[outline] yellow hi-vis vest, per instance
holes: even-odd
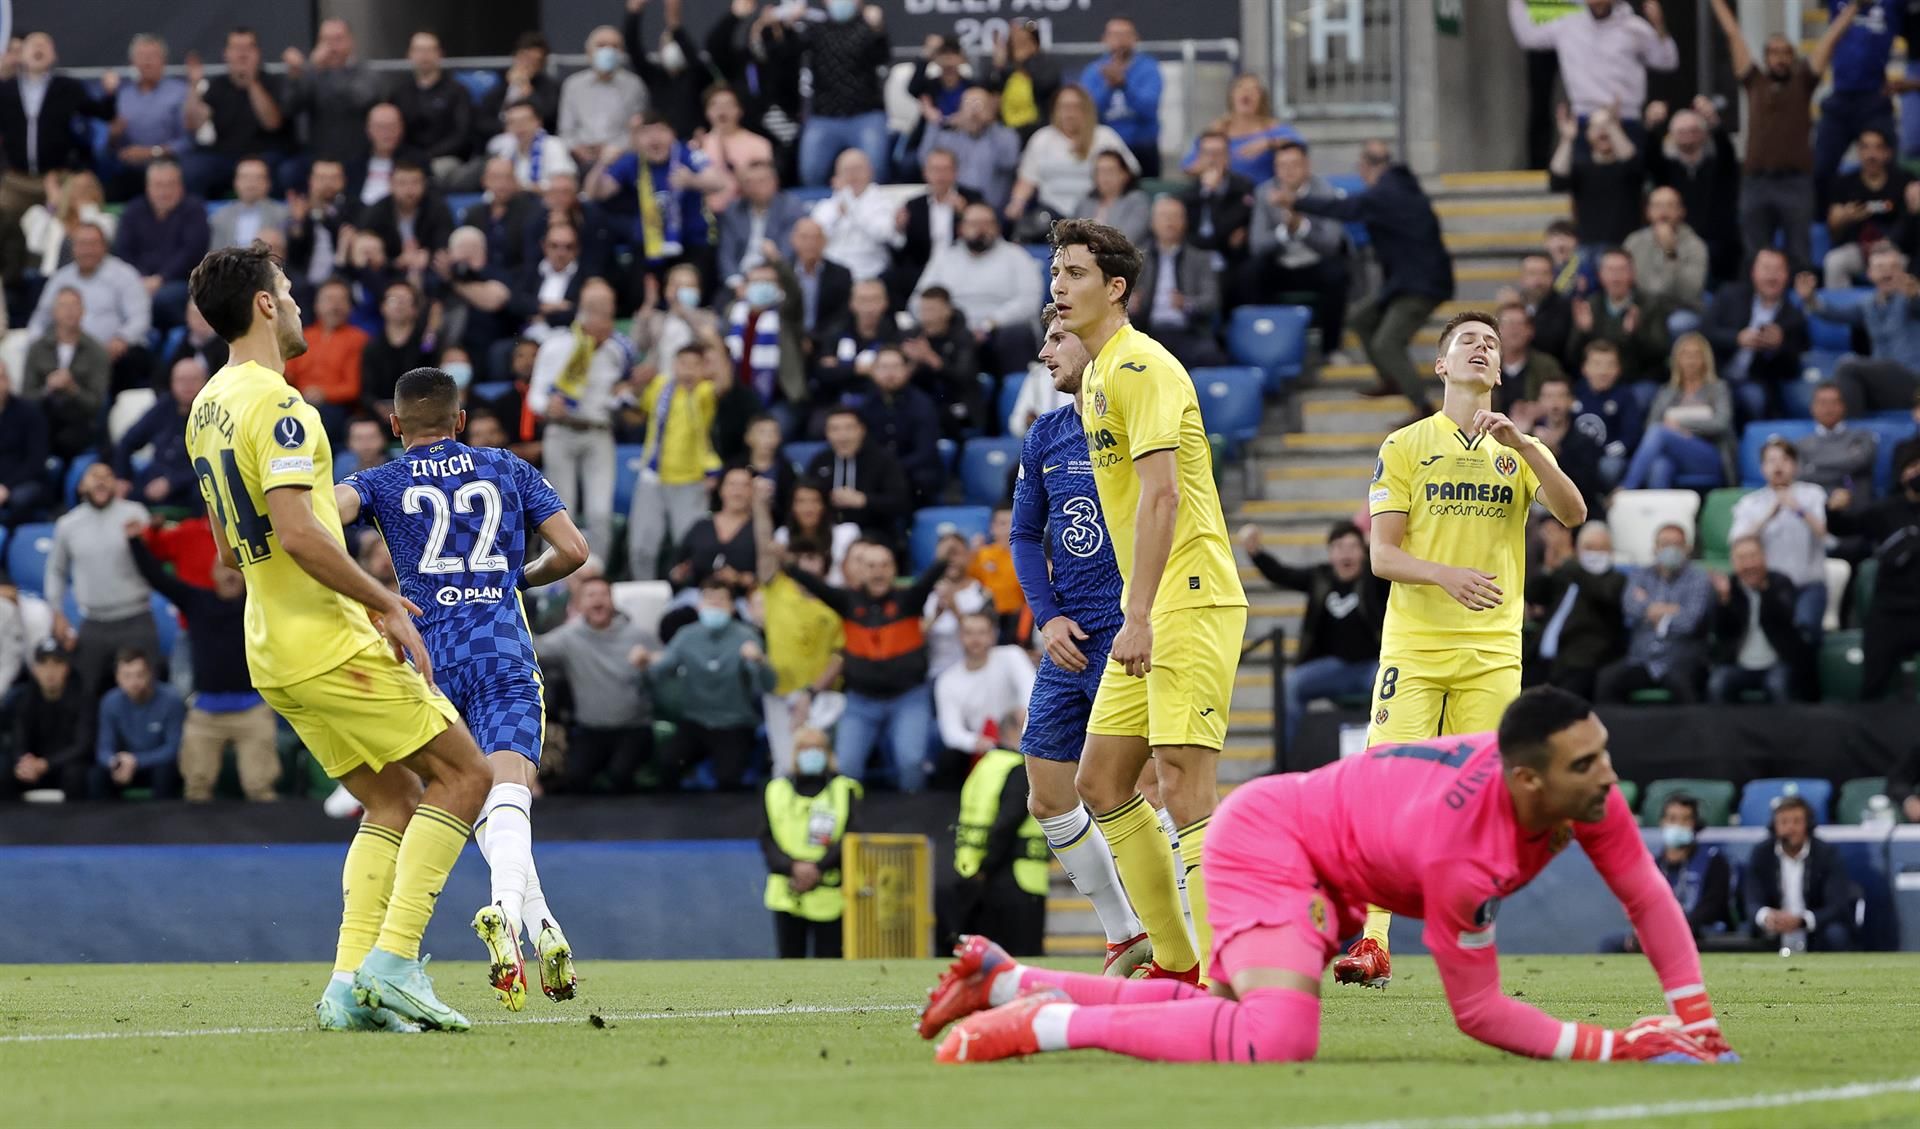
[[[956,828],[955,871],[964,879],[977,874],[986,854],[989,834],[997,817],[1006,781],[1014,770],[1023,766],[1024,758],[1020,753],[997,749],[981,756],[961,789],[959,817]],[[1015,882],[1027,893],[1043,897],[1048,892],[1050,850],[1042,829],[1030,813],[1017,830],[1022,843],[1011,866]]]
[[[767,783],[764,794],[769,824],[776,847],[797,861],[818,862],[845,833],[853,800],[861,795],[861,785],[850,777],[834,776],[816,796],[801,796],[787,777],[776,777]],[[838,869],[824,871],[819,885],[804,893],[795,893],[786,874],[769,873],[763,902],[768,909],[817,922],[837,921],[843,914],[842,874]]]

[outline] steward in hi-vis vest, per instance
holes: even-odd
[[[783,958],[839,958],[842,954],[841,922],[844,906],[840,865],[842,842],[852,824],[855,808],[864,791],[858,781],[834,773],[826,735],[817,729],[804,728],[795,733],[794,776],[770,779],[765,788],[767,827],[760,840],[769,871],[763,902],[774,914],[779,955]]]

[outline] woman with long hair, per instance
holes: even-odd
[[[1071,215],[1073,207],[1094,190],[1094,162],[1100,151],[1115,150],[1135,176],[1139,170],[1138,163],[1116,132],[1099,122],[1095,106],[1086,91],[1076,84],[1063,84],[1053,102],[1050,123],[1033,134],[1025,147],[1007,210],[1007,218],[1019,220],[1034,202],[1057,217]]]
[[[1670,489],[1684,476],[1688,486],[1723,486],[1732,480],[1733,403],[1729,387],[1718,378],[1711,346],[1702,334],[1691,331],[1675,342],[1670,353],[1670,379],[1653,399],[1649,423],[1619,488],[1624,489]]]
[[[723,472],[714,484],[712,513],[696,521],[678,547],[678,560],[668,575],[674,584],[697,586],[717,572],[741,595],[754,584],[757,568],[757,553],[753,522],[754,472],[745,466],[734,466]]]
[[[70,234],[79,224],[86,223],[98,226],[111,246],[117,229],[117,217],[104,211],[104,192],[100,181],[91,171],[83,170],[66,174],[50,173],[45,177],[46,203],[31,206],[20,219],[28,255],[38,257],[38,268],[43,275],[50,275],[71,259]]]
[[[1151,202],[1146,193],[1138,188],[1138,178],[1120,154],[1125,151],[1104,150],[1096,155],[1094,166],[1094,191],[1079,202],[1073,213],[1076,218],[1088,218],[1119,229],[1135,247],[1149,246]]]
[[[805,542],[827,547],[829,554],[827,582],[835,586],[844,584],[843,564],[848,551],[861,535],[859,525],[848,522],[834,524],[826,495],[817,485],[802,482],[794,486],[787,512],[787,520],[774,534],[775,542],[783,547],[794,543]]]
[[[1204,132],[1224,134],[1229,140],[1231,169],[1257,185],[1273,175],[1272,153],[1283,141],[1305,142],[1298,132],[1273,114],[1268,90],[1258,77],[1250,73],[1243,73],[1233,80],[1228,91],[1227,112],[1213,120]],[[1198,157],[1200,145],[1197,135],[1182,163],[1183,168],[1191,169]]]
[[[994,44],[993,65],[986,85],[1000,96],[1000,115],[1002,123],[1017,131],[1023,144],[1043,125],[1042,120],[1061,84],[1060,66],[1042,50],[1039,25],[1031,20],[1018,20]]]

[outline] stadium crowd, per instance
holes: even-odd
[[[270,714],[238,665],[242,584],[215,561],[180,421],[226,350],[186,299],[186,276],[208,249],[265,240],[287,263],[310,345],[286,375],[326,420],[340,476],[394,457],[386,416],[400,374],[433,363],[464,387],[469,443],[509,447],[540,465],[587,532],[595,560],[529,605],[555,701],[551,790],[735,788],[792,770],[793,733],[831,730],[838,771],[905,789],[958,786],[972,757],[1016,741],[1031,676],[1032,619],[1012,570],[1006,501],[1019,435],[1059,399],[1035,357],[1045,282],[1035,251],[1054,217],[1089,216],[1126,230],[1148,254],[1132,315],[1192,367],[1225,360],[1221,327],[1235,307],[1297,294],[1335,364],[1350,322],[1386,393],[1431,407],[1408,344],[1455,287],[1451,260],[1420,180],[1378,142],[1364,148],[1356,177],[1315,171],[1306,145],[1247,74],[1183,151],[1160,134],[1161,70],[1124,17],[1108,23],[1102,56],[1073,68],[1020,23],[987,60],[930,37],[898,88],[884,77],[894,52],[880,8],[833,0],[823,15],[735,0],[702,43],[682,26],[679,0],[630,0],[586,41],[587,66],[562,75],[540,34],[522,35],[504,73],[448,71],[434,33],[414,34],[401,75],[370,70],[342,19],[269,71],[254,31],[229,31],[219,74],[169,75],[166,43],[135,36],[128,71],[88,84],[60,72],[54,40],[37,32],[9,46],[0,93],[0,280],[24,349],[0,352],[0,519],[13,534],[0,609],[0,681],[10,682],[13,750],[0,792],[213,796],[228,742],[249,798],[287,788]],[[1559,41],[1568,95],[1549,169],[1576,217],[1553,225],[1498,304],[1507,370],[1498,405],[1553,449],[1599,516],[1650,488],[1709,491],[1741,482],[1744,426],[1806,412],[1757,458],[1766,483],[1730,506],[1730,527],[1703,563],[1692,522],[1643,524],[1647,545],[1614,545],[1608,525],[1537,527],[1529,675],[1613,701],[1814,697],[1830,608],[1827,557],[1877,563],[1879,582],[1863,601],[1869,697],[1884,694],[1920,638],[1915,555],[1899,534],[1920,522],[1920,445],[1908,439],[1920,353],[1920,290],[1906,263],[1920,247],[1920,188],[1897,163],[1892,125],[1861,113],[1821,177],[1808,104],[1820,71],[1874,66],[1841,19],[1807,59],[1783,41],[1744,73],[1751,125],[1741,160],[1713,103],[1643,105],[1629,73],[1647,62],[1636,25],[1601,52]],[[1310,594],[1285,734],[1313,700],[1367,695],[1384,611],[1361,524],[1334,528],[1325,567],[1290,569],[1244,540],[1263,575]],[[392,579],[380,537],[352,530],[367,569]],[[919,114],[908,129],[889,128],[902,98]],[[1839,351],[1814,348],[1823,331],[1853,336]]]

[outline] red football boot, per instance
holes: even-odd
[[[1359,984],[1365,987],[1384,989],[1391,980],[1389,952],[1372,939],[1364,937],[1350,948],[1347,954],[1334,962],[1333,968],[1336,982],[1342,984]]]
[[[1066,994],[1056,989],[1044,989],[1024,995],[1005,1005],[965,1018],[950,1031],[936,1052],[936,1062],[952,1064],[986,1062],[1038,1053],[1039,1049],[1032,1022],[1039,1009],[1047,1004],[1071,1002]]]
[[[1167,970],[1153,960],[1142,979],[1169,979],[1181,981],[1196,987],[1200,987],[1200,966],[1197,964],[1187,970],[1175,971]]]
[[[1016,968],[1016,962],[1003,948],[984,936],[968,935],[961,937],[955,949],[956,958],[929,993],[929,1001],[921,1013],[918,1029],[922,1038],[931,1040],[950,1023],[991,1007],[990,992],[992,981]]]
[[[1151,960],[1152,951],[1148,935],[1143,932],[1125,941],[1107,944],[1105,961],[1102,976],[1124,978],[1128,977]]]

